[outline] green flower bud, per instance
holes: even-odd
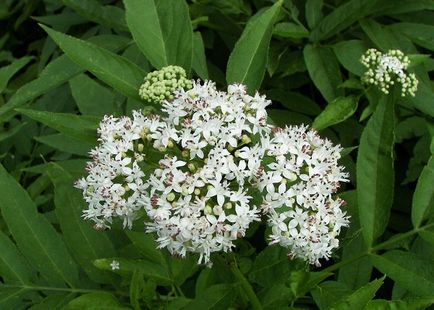
[[[192,172],[196,171],[196,167],[194,163],[189,163],[188,165],[188,169]]]
[[[223,207],[228,210],[231,209],[232,209],[233,206],[231,202],[228,202],[224,204]]]
[[[204,214],[208,215],[212,214],[212,207],[210,205],[206,205],[204,208]]]
[[[137,145],[137,148],[138,152],[141,152],[139,153],[143,152],[144,148],[144,145],[140,143]]]
[[[192,88],[192,83],[187,77],[186,73],[184,69],[180,67],[171,65],[163,68],[160,70],[149,73],[145,78],[144,81],[139,90],[139,94],[142,99],[146,101],[151,102],[161,103],[165,100],[169,99],[173,99],[173,92],[178,89],[183,88],[187,90]]]
[[[167,196],[167,201],[172,202],[174,201],[176,197],[174,193],[172,192],[170,192]]]

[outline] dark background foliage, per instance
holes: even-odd
[[[86,0],[3,0],[0,5],[0,172],[0,309],[224,309],[228,308],[301,309],[425,309],[434,303],[434,174],[433,145],[434,89],[431,79],[434,68],[434,2],[430,0],[285,0],[279,1],[253,0],[142,0],[108,1]],[[146,73],[169,64],[183,65],[192,78],[211,79],[221,88],[232,82],[244,82],[252,93],[257,90],[274,101],[269,110],[270,121],[278,125],[310,124],[324,136],[345,147],[341,162],[351,174],[351,183],[343,185],[341,195],[347,202],[346,210],[351,216],[351,227],[341,234],[341,246],[332,258],[317,268],[287,258],[285,250],[275,246],[267,247],[264,241],[265,226],[259,224],[251,228],[246,239],[240,241],[234,254],[214,255],[212,269],[196,265],[196,257],[176,258],[156,249],[152,237],[144,234],[140,227],[125,232],[118,223],[110,231],[97,231],[79,217],[85,206],[80,193],[71,186],[83,174],[88,152],[96,143],[96,129],[103,114],[123,115],[147,105],[138,98],[138,88]],[[361,84],[360,77],[365,70],[358,59],[370,46],[386,53],[390,49],[399,49],[409,55],[420,86],[415,97],[384,96],[376,89]],[[109,266],[114,258],[123,267],[114,273]]]

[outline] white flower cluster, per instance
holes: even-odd
[[[213,82],[193,82],[190,89],[179,88],[172,95],[172,99],[162,102],[162,116],[146,115],[134,110],[132,118],[105,116],[98,129],[100,146],[91,151],[93,161],[87,164],[88,175],[77,182],[75,186],[83,190],[83,197],[89,205],[83,216],[96,222],[96,228],[110,227],[115,217],[123,220],[124,227],[131,227],[135,219],[145,218],[146,232],[156,232],[158,248],[166,248],[174,255],[185,256],[187,252],[199,253],[199,263],[209,264],[211,252],[231,251],[237,238],[243,237],[251,223],[260,220],[261,210],[265,213],[272,231],[269,241],[290,248],[290,257],[298,257],[316,264],[320,258],[329,257],[332,249],[338,246],[337,236],[341,228],[348,225],[348,219],[340,208],[343,202],[332,197],[342,181],[346,181],[347,175],[337,163],[341,148],[321,139],[316,133],[304,126],[297,127],[275,128],[267,124],[266,106],[271,102],[258,94],[250,97],[242,84],[229,85],[226,93],[217,90]]]
[[[179,160],[175,155],[167,155],[159,161],[160,167],[149,176],[150,191],[143,203],[151,222],[147,224],[147,232],[157,232],[157,242],[160,248],[166,247],[172,254],[183,256],[188,252],[200,253],[199,262],[208,263],[211,252],[228,251],[234,246],[233,241],[243,236],[246,230],[253,221],[259,220],[259,210],[253,205],[247,184],[252,180],[260,167],[260,162],[264,152],[256,143],[250,146],[252,139],[260,140],[263,135],[271,130],[266,124],[266,116],[265,107],[270,103],[264,97],[247,95],[242,85],[230,85],[227,92],[217,91],[213,83],[208,82],[203,85],[194,82],[192,90],[175,92],[174,101],[163,103],[163,110],[168,116],[161,120],[160,124],[148,129],[154,148],[171,150],[178,149],[187,161]]]
[[[368,68],[362,79],[365,83],[376,85],[383,93],[388,94],[391,86],[398,82],[401,86],[401,94],[403,97],[409,94],[414,97],[417,90],[418,81],[414,73],[408,74],[406,71],[410,63],[409,59],[399,50],[390,50],[385,54],[375,49],[370,49],[362,56],[361,61],[364,66]]]
[[[266,159],[267,163],[259,179],[259,187],[265,194],[263,207],[268,216],[268,220],[272,230],[270,238],[272,244],[277,243],[290,249],[289,256],[301,258],[319,266],[319,259],[329,257],[332,249],[337,247],[339,243],[337,238],[342,226],[348,226],[348,219],[339,207],[344,203],[341,199],[334,200],[331,195],[336,192],[341,181],[347,181],[348,176],[338,164],[341,148],[333,145],[330,141],[321,139],[315,131],[303,126],[293,126],[284,128],[275,128],[267,148]]]
[[[144,83],[140,87],[139,92],[139,96],[144,100],[150,102],[162,103],[166,99],[173,99],[173,92],[181,88],[186,89],[190,89],[192,86],[192,81],[187,78],[185,70],[182,67],[170,65],[159,70],[148,73],[144,80]]]
[[[115,118],[111,116],[105,116],[101,122],[98,130],[100,145],[90,152],[93,161],[88,162],[86,169],[89,174],[76,182],[75,186],[83,191],[83,196],[89,207],[83,214],[84,218],[91,219],[96,223],[95,228],[102,229],[110,226],[113,217],[122,218],[124,226],[131,227],[139,212],[142,207],[137,202],[142,196],[148,185],[144,180],[145,174],[142,168],[144,157],[143,153],[144,147],[142,141],[145,118],[141,113],[135,111],[133,119],[127,117]]]

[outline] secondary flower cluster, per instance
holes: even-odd
[[[342,227],[348,226],[348,219],[340,208],[343,203],[340,199],[333,200],[332,195],[339,187],[340,182],[347,181],[348,176],[338,164],[341,148],[332,144],[330,141],[321,139],[317,133],[304,126],[291,126],[283,129],[275,127],[267,149],[267,163],[259,180],[259,187],[265,194],[263,207],[267,214],[269,223],[272,228],[271,243],[277,243],[290,249],[290,256],[303,258],[313,264],[319,265],[319,258],[329,258],[332,249],[337,247],[339,242],[337,238]]]
[[[92,160],[87,167],[88,175],[76,183],[89,207],[84,213],[84,217],[93,220],[98,228],[110,227],[114,218],[121,218],[125,227],[131,227],[135,219],[145,218],[146,231],[156,233],[158,248],[166,248],[174,255],[185,256],[188,252],[199,253],[199,263],[209,263],[211,253],[232,250],[236,239],[243,237],[252,222],[259,221],[262,215],[266,216],[271,229],[270,243],[277,243],[290,249],[289,257],[298,257],[317,265],[320,258],[329,257],[332,249],[338,246],[337,236],[341,228],[348,225],[348,219],[340,208],[343,202],[332,198],[341,181],[346,181],[347,175],[338,163],[340,148],[321,138],[313,131],[304,126],[281,128],[274,128],[267,123],[266,107],[271,102],[258,94],[250,97],[242,84],[229,85],[226,92],[217,90],[213,82],[192,82],[191,87],[178,89],[172,93],[172,99],[162,102],[162,115],[147,115],[135,110],[131,118],[106,116],[98,129],[100,145],[91,152]]]
[[[361,61],[364,66],[368,68],[362,79],[365,83],[376,85],[383,93],[388,94],[391,86],[398,82],[401,86],[401,94],[404,98],[407,94],[414,96],[417,89],[418,81],[414,73],[407,73],[406,71],[410,63],[409,59],[399,50],[390,50],[385,54],[375,49],[370,49],[362,56]]]

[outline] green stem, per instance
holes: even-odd
[[[323,271],[327,272],[331,272],[336,270],[342,267],[352,263],[370,254],[386,248],[392,245],[410,237],[415,234],[419,233],[421,231],[434,227],[434,223],[432,223],[418,228],[414,228],[414,229],[404,233],[396,235],[389,239],[373,247],[368,249],[367,251],[363,252],[358,255],[341,262],[335,264],[324,269]]]
[[[181,297],[185,297],[185,296],[181,288],[179,287],[181,286],[175,285],[175,289],[177,292]]]
[[[231,265],[231,270],[235,277],[239,282],[240,283],[250,302],[253,310],[261,310],[263,309],[261,304],[252,287],[239,269],[235,260]]]

